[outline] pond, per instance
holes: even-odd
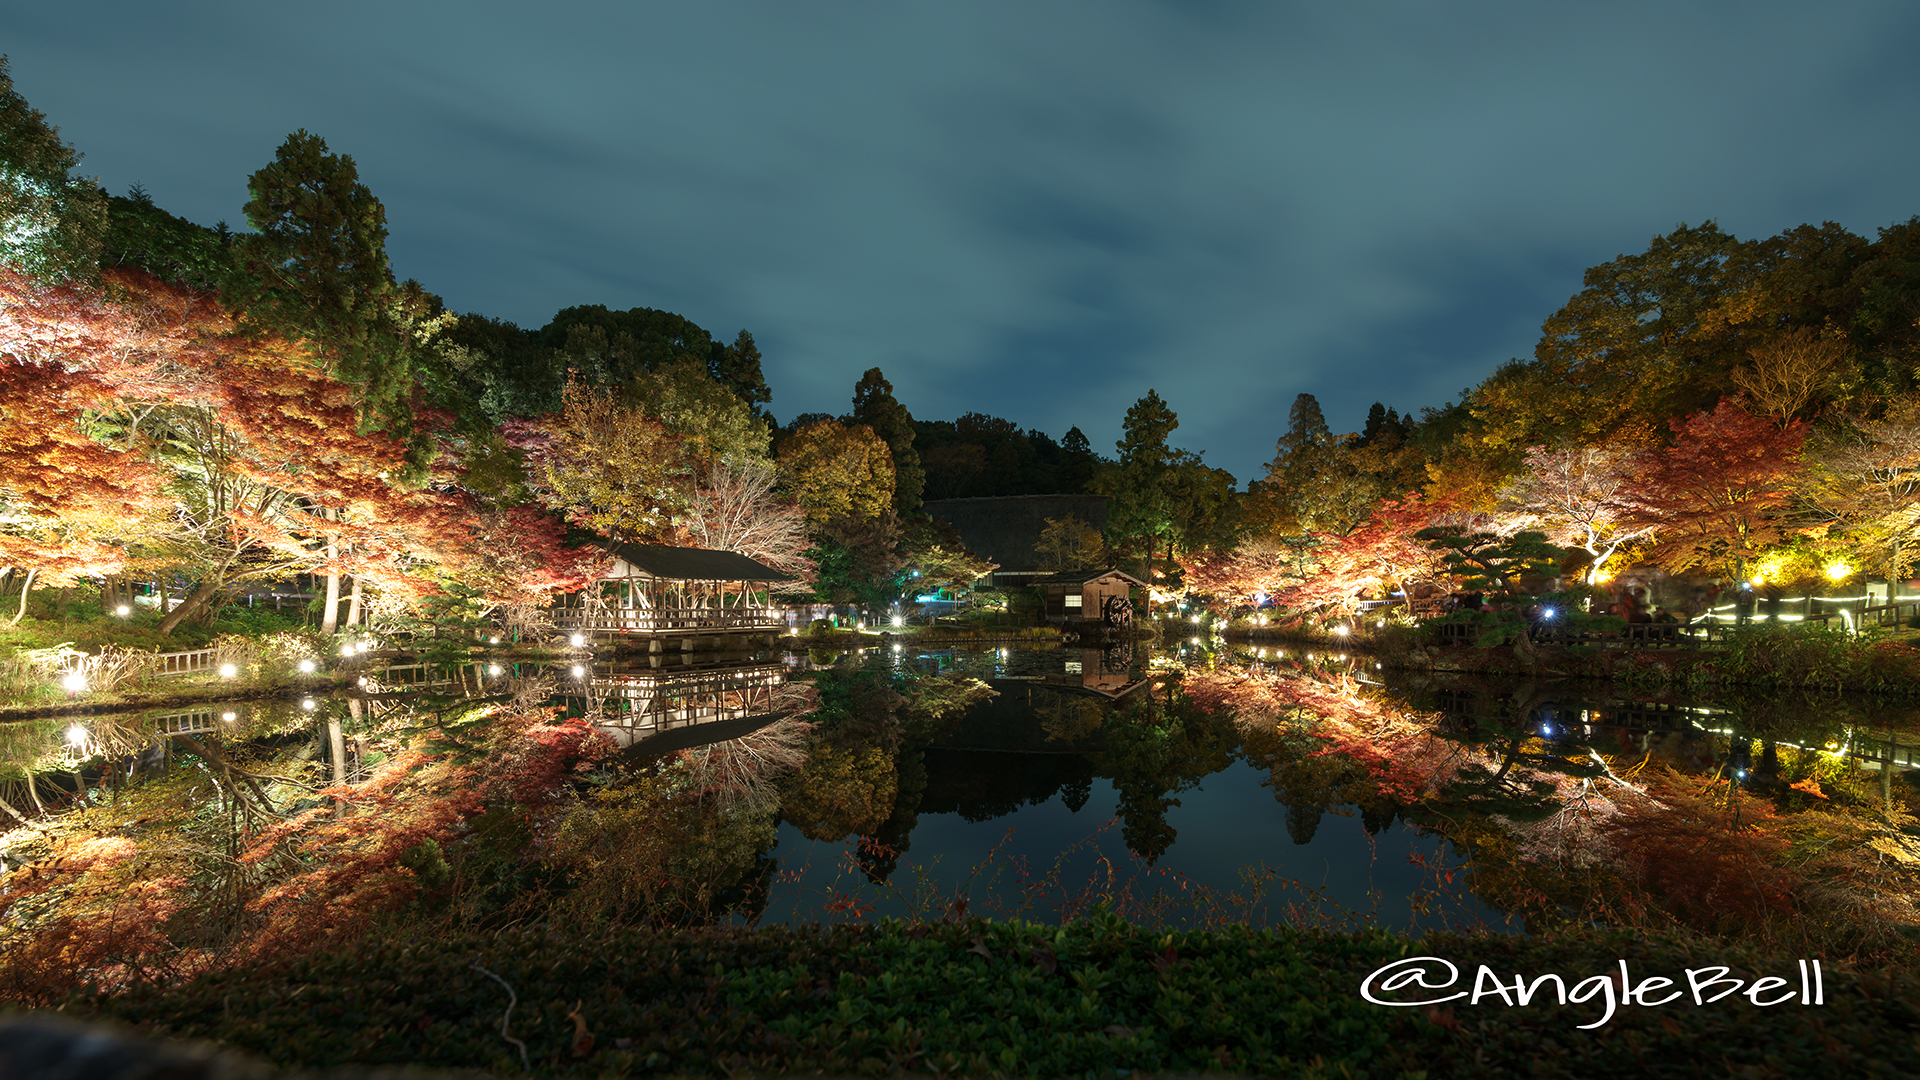
[[[3,839],[11,900],[0,928],[0,955],[61,919],[123,917],[127,897],[143,897],[172,936],[155,947],[216,947],[222,936],[379,918],[475,928],[560,917],[673,922],[800,923],[985,914],[1059,923],[1098,905],[1169,927],[1240,922],[1413,930],[1444,927],[1512,933],[1592,920],[1735,934],[1801,934],[1809,947],[1871,953],[1917,937],[1920,721],[1912,707],[1842,697],[1633,695],[1614,687],[1385,674],[1372,659],[1309,649],[930,649],[902,641],[852,653],[699,657],[692,663],[483,664],[452,671],[367,665],[344,692],[117,716],[60,717],[0,724],[0,811],[25,821]],[[220,909],[195,935],[176,931],[198,904]]]

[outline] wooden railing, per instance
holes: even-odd
[[[771,607],[718,607],[687,606],[666,608],[577,607],[565,609],[554,620],[560,629],[645,633],[720,630],[763,630],[784,628],[786,624],[782,610]]]
[[[586,687],[560,691],[571,697],[585,697],[597,725],[624,734],[626,742],[651,732],[741,718],[773,712],[776,692],[785,682],[785,670],[777,665],[758,665],[750,668],[682,674],[639,673],[595,679]]]
[[[152,673],[157,676],[172,676],[214,671],[216,667],[216,655],[218,650],[210,649],[156,653],[157,666]]]

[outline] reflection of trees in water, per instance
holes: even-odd
[[[1172,845],[1178,832],[1166,821],[1166,811],[1180,804],[1177,793],[1195,788],[1202,778],[1225,769],[1235,759],[1240,747],[1240,735],[1229,712],[1196,702],[1169,684],[1164,702],[1148,694],[1117,711],[1106,727],[1105,750],[1091,757],[1097,773],[1110,778],[1117,795],[1116,811],[1127,847],[1151,865]]]
[[[929,783],[918,807],[920,813],[957,813],[965,822],[980,823],[1013,813],[1025,806],[1040,805],[1065,792],[1080,792],[1080,806],[1091,792],[1094,768],[1085,756],[1070,754],[1028,754],[966,749],[930,749],[924,752]]]
[[[1418,704],[1444,706],[1439,729],[1468,760],[1421,818],[1472,849],[1476,891],[1539,927],[1593,920],[1656,928],[1682,926],[1780,949],[1912,959],[1920,928],[1920,819],[1920,792],[1893,777],[1895,757],[1885,723],[1913,722],[1913,707],[1831,696],[1715,690],[1711,705],[1610,695],[1606,687],[1453,680],[1418,692]]]
[[[919,747],[951,731],[970,708],[992,697],[993,692],[977,679],[956,673],[926,673],[893,670],[882,657],[861,666],[838,666],[814,675],[819,702],[806,766],[780,784],[782,815],[809,839],[831,842],[855,835],[864,838],[855,855],[864,873],[877,883],[887,879],[908,847],[928,775]]]
[[[1075,745],[1089,739],[1100,730],[1111,707],[1109,702],[1076,694],[1050,694],[1048,700],[1033,706],[1041,728],[1048,742]]]
[[[749,734],[678,752],[692,788],[715,798],[726,812],[761,813],[779,808],[780,794],[776,786],[779,778],[806,765],[805,742],[814,725],[791,716],[785,716]]]

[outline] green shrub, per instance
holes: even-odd
[[[1442,1008],[1386,1008],[1364,1001],[1358,988],[1371,972],[1411,956],[1439,956],[1456,965],[1465,991],[1482,963],[1509,985],[1515,975],[1607,976],[1625,961],[1637,979],[1723,965],[1740,977],[1798,974],[1794,961],[1698,940],[1603,932],[1518,937],[1225,929],[1163,933],[1098,912],[1064,927],[979,920],[802,928],[592,932],[513,930],[487,937],[387,938],[253,969],[219,971],[173,986],[147,984],[68,1001],[66,1014],[136,1023],[155,1034],[216,1040],[285,1065],[321,1069],[352,1063],[462,1067],[521,1074],[518,1039],[534,1075],[893,1074],[1096,1076],[1209,1072],[1286,1077],[1486,1076],[1490,1077],[1902,1075],[1920,1065],[1914,977],[1824,965],[1825,1005],[1757,1008],[1739,996],[1707,1005],[1623,1006],[1599,1029],[1600,1002],[1557,1004],[1550,989],[1526,1007],[1462,999]]]

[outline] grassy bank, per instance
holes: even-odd
[[[155,1034],[216,1040],[284,1065],[322,1068],[353,1062],[480,1068],[512,1074],[535,1075],[779,1074],[1096,1075],[1207,1071],[1284,1076],[1893,1076],[1920,1066],[1920,985],[1910,975],[1823,968],[1824,1005],[1799,1005],[1797,957],[1761,957],[1698,941],[1601,934],[1533,939],[1232,930],[1161,933],[1098,914],[1063,928],[988,922],[579,934],[527,929],[489,938],[368,942],[357,950],[68,1001],[66,1014],[134,1023]],[[1362,999],[1360,983],[1380,967],[1413,956],[1438,956],[1458,966],[1460,982],[1430,997],[1471,989],[1480,963],[1506,983],[1559,973],[1569,987],[1627,964],[1635,982],[1725,966],[1731,978],[1786,977],[1796,1001],[1762,1008],[1738,994],[1714,1003],[1622,1006],[1603,1024],[1605,995],[1560,1006],[1549,988],[1523,1008],[1489,992],[1433,1008],[1387,1008]]]

